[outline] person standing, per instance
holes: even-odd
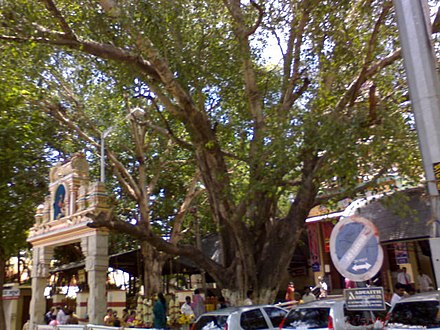
[[[104,318],[104,325],[109,326],[113,326],[114,320],[115,320],[114,316],[113,311],[110,307],[108,310],[107,308],[107,313],[105,317]]]
[[[189,328],[190,322],[191,324],[194,320],[194,314],[193,310],[191,306],[191,298],[190,296],[186,296],[185,298],[185,302],[181,307],[181,313],[185,318],[185,322],[186,323],[182,324],[182,330],[188,330]]]
[[[352,288],[356,288],[356,283],[348,278],[345,278],[344,283],[345,281],[345,288],[348,289]]]
[[[134,322],[136,318],[136,311],[134,310],[133,309],[130,313],[129,317],[128,317],[126,322],[128,325],[132,325],[133,321]]]
[[[405,289],[403,285],[399,283],[396,283],[395,288],[395,290],[393,294],[390,302],[391,306],[394,306],[397,302],[401,300],[405,293]]]
[[[314,289],[317,288],[321,289],[320,290],[319,298],[322,299],[322,298],[326,298],[327,296],[328,289],[328,285],[327,284],[322,276],[318,276],[318,283]]]
[[[58,310],[56,315],[56,319],[58,323],[58,324],[62,325],[66,324],[68,316],[65,308],[57,307],[57,311]]]
[[[127,308],[124,308],[122,312],[122,316],[121,318],[122,324],[126,324],[127,322],[127,318],[128,320],[129,314]]]
[[[29,330],[30,328],[30,320],[28,319],[25,323],[22,328],[22,330]]]
[[[294,294],[295,292],[295,287],[293,282],[289,282],[288,286],[286,290],[285,299],[286,302],[293,301],[295,300]]]
[[[252,305],[253,305],[253,301],[252,300],[253,296],[253,292],[252,290],[248,290],[246,296],[248,297],[244,300],[243,305],[247,306]]]
[[[59,323],[56,318],[56,315],[52,314],[54,315],[51,315],[51,321],[47,324],[53,326],[59,325]]]
[[[201,294],[199,289],[195,289],[194,292],[193,301],[191,305],[192,308],[196,319],[202,314],[206,311],[205,310],[204,300]]]
[[[412,288],[411,282],[411,278],[407,271],[406,267],[402,267],[398,273],[397,276],[397,282],[406,290],[404,291],[410,292]]]
[[[79,324],[79,319],[77,315],[72,310],[68,309],[70,310],[67,310],[67,315],[68,315],[67,319],[66,324]]]
[[[309,302],[314,301],[316,300],[316,296],[312,293],[310,288],[309,286],[305,286],[304,289],[304,293],[301,299],[305,303]]]
[[[420,269],[418,269],[418,275],[417,280],[420,292],[425,292],[433,290],[433,284],[431,278]]]
[[[228,306],[224,297],[222,296],[221,295],[218,299],[218,303],[216,307],[218,309],[223,309],[228,307]]]
[[[167,324],[166,309],[166,301],[164,296],[162,292],[157,295],[157,299],[153,307],[153,324],[155,329],[165,329]]]
[[[45,320],[46,324],[49,324],[52,319],[52,315],[56,315],[56,312],[54,307],[52,307],[45,315]]]

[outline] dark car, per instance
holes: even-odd
[[[413,295],[406,298],[403,298],[393,306],[389,313],[386,325],[386,329],[417,329],[415,328],[424,329],[440,329],[440,293],[437,291],[432,291]]]

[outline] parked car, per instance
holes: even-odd
[[[205,313],[198,317],[190,330],[208,330],[212,329],[233,330],[244,330],[259,329],[264,330],[268,329],[273,330],[277,329],[287,313],[287,310],[273,305],[254,305],[250,306],[229,307]]]
[[[433,329],[440,329],[440,292],[436,291],[420,293],[402,299],[393,306],[390,311],[385,325],[388,330],[424,328]]]
[[[356,329],[370,329],[383,327],[379,324],[374,325],[378,318],[384,320],[386,315],[386,311],[375,312],[364,310],[359,311],[347,310],[345,303],[345,299],[342,297],[319,300],[299,305],[290,310],[281,324],[279,329],[333,329],[337,330]]]

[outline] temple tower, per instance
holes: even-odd
[[[36,329],[36,324],[43,324],[46,305],[44,290],[46,286],[54,248],[60,246],[79,242],[85,258],[85,268],[90,294],[87,302],[89,322],[95,324],[102,324],[106,311],[106,284],[108,265],[108,230],[90,228],[86,225],[90,220],[86,215],[90,213],[96,214],[109,211],[108,199],[104,184],[100,182],[90,182],[89,175],[89,166],[83,154],[79,153],[73,156],[71,160],[64,164],[58,164],[50,170],[49,194],[42,205],[38,207],[34,225],[31,229],[28,240],[33,246],[32,289],[32,295],[30,311],[30,320],[31,330]]]

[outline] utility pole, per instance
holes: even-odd
[[[418,133],[419,141],[431,204],[433,222],[430,241],[431,255],[437,286],[440,287],[440,237],[439,233],[440,205],[440,86],[431,36],[431,26],[427,10],[428,5],[426,0],[393,0],[396,11],[399,32],[411,101]]]

